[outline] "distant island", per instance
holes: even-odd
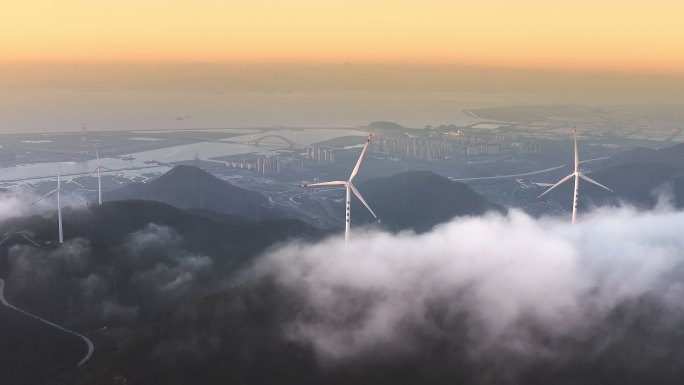
[[[377,121],[370,123],[368,126],[369,129],[382,130],[404,130],[408,128],[399,124],[394,122],[384,121]]]
[[[395,122],[385,121],[376,121],[369,124],[366,128],[370,130],[390,130],[394,131],[407,130],[421,130],[421,128],[409,128]],[[453,124],[445,125],[447,124],[443,124],[438,126],[426,125],[423,129],[430,130],[453,131],[458,130],[457,126]]]

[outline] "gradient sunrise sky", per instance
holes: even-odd
[[[2,2],[0,6],[0,44],[3,63],[98,62],[154,62],[279,63],[314,64],[347,62],[365,64],[458,64],[477,66],[638,72],[643,73],[684,74],[684,0],[576,0],[572,1],[504,0],[457,1],[449,0],[233,0],[227,1],[205,0],[27,0]]]
[[[684,0],[562,0],[420,0],[0,0],[0,132],[76,131],[85,122],[91,130],[119,130],[213,127],[273,127],[278,126],[353,127],[377,120],[392,120],[411,127],[449,123],[469,124],[462,110],[497,106],[549,104],[684,106]],[[179,123],[177,116],[193,117]]]

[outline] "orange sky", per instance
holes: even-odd
[[[450,64],[583,70],[598,70],[684,74],[684,1],[666,0],[634,1],[630,0],[577,0],[571,1],[509,0],[456,1],[452,0],[143,0],[29,0],[25,1],[4,1],[0,6],[0,57],[4,63],[69,61],[96,62],[167,62],[330,63]]]

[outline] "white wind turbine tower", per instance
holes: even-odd
[[[357,173],[370,143],[372,134],[369,135],[359,158],[348,180],[346,181],[334,181],[310,184],[304,184],[299,187],[337,186],[344,186],[346,190],[346,204],[345,227],[345,242],[348,242],[350,234],[350,209],[351,193],[353,192],[379,223],[379,219],[353,184],[353,180]]]
[[[58,216],[59,238],[59,243],[62,244],[63,242],[63,235],[62,218],[60,197],[61,191],[61,169],[60,154],[57,157],[58,168],[57,179],[57,188],[51,191],[32,203],[30,205],[34,205],[40,201],[55,193],[57,194],[57,208]]]
[[[97,166],[95,170],[97,172],[98,184],[98,203],[101,207],[102,203],[102,197],[101,176],[101,171],[102,167],[100,163],[99,153],[98,155],[97,147],[93,143],[94,150],[97,160]]]
[[[611,189],[588,177],[579,170],[579,159],[577,145],[577,134],[575,128],[574,133],[574,172],[562,179],[547,190],[537,198],[540,198],[561,184],[573,177],[575,178],[574,185],[573,202],[572,219],[572,223],[575,223],[578,203],[579,187],[579,178],[583,179],[607,190],[613,192]]]

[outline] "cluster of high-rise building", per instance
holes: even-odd
[[[501,145],[498,143],[489,143],[484,142],[480,143],[476,143],[469,145],[465,147],[466,156],[488,155],[492,155],[499,154],[501,150]]]
[[[486,140],[476,137],[471,137],[455,133],[438,136],[424,137],[409,137],[405,138],[397,137],[379,138],[373,141],[371,150],[393,156],[405,157],[429,160],[437,160],[479,155],[487,155],[498,154],[501,150],[501,144],[495,140]]]
[[[522,143],[522,147],[523,151],[533,153],[541,153],[542,151],[542,143],[538,141],[534,141],[530,142],[526,142]]]
[[[256,158],[247,160],[245,159],[238,161],[226,161],[226,166],[230,168],[245,170],[252,170],[258,173],[266,175],[279,175],[284,173],[284,162],[275,157],[264,156],[260,156]]]
[[[492,133],[491,137],[465,135],[460,132],[450,132],[437,135],[404,137],[400,136],[390,137],[377,137],[372,140],[368,151],[384,154],[392,157],[428,160],[440,160],[464,158],[475,156],[496,155],[504,152],[542,152],[542,142],[519,137],[506,138],[504,134],[498,133]],[[225,161],[226,167],[243,170],[250,170],[263,175],[280,175],[284,173],[285,167],[306,168],[318,165],[331,165],[336,163],[335,148],[312,146],[300,151],[296,151],[278,156],[258,156],[237,160]]]
[[[387,154],[391,156],[413,158],[427,160],[438,160],[487,155],[496,155],[501,153],[505,150],[523,152],[542,152],[542,142],[525,140],[512,142],[502,133],[493,133],[490,138],[485,137],[465,135],[460,132],[449,132],[439,135],[404,137],[379,137],[372,142],[371,151]]]
[[[306,149],[305,158],[309,160],[313,160],[321,163],[334,164],[335,162],[335,153],[333,149],[324,147],[310,147]]]

